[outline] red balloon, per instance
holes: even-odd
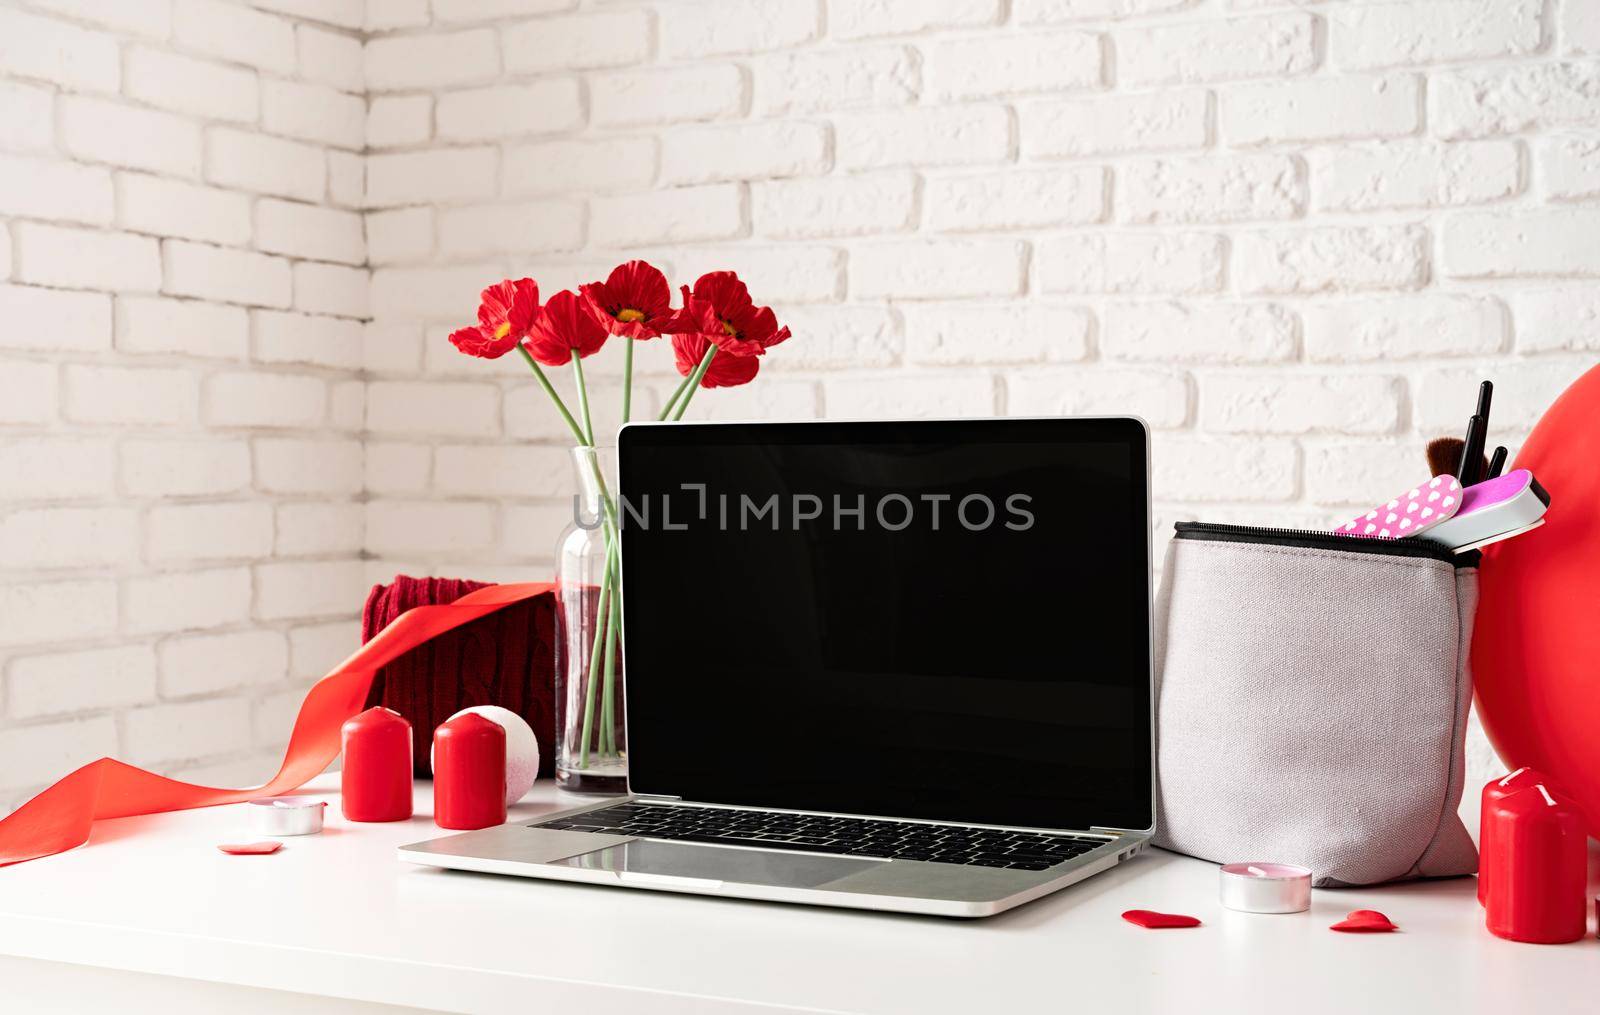
[[[1509,768],[1528,766],[1540,769],[1583,808],[1589,835],[1600,837],[1600,367],[1592,368],[1576,381],[1544,415],[1517,456],[1514,467],[1530,469],[1552,497],[1543,527],[1485,548],[1472,648],[1472,665],[1477,707],[1488,738]]]

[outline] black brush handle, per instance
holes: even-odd
[[[1458,481],[1463,488],[1473,485],[1481,480],[1482,458],[1486,434],[1486,418],[1475,414],[1470,418],[1461,460],[1457,474]]]
[[[1478,420],[1477,429],[1478,438],[1475,444],[1469,438],[1468,446],[1465,450],[1461,469],[1466,473],[1466,478],[1461,480],[1463,487],[1481,482],[1491,477],[1492,473],[1486,473],[1482,455],[1485,449],[1494,387],[1492,381],[1484,380],[1480,384],[1474,419]]]
[[[1489,463],[1486,479],[1493,479],[1499,477],[1502,473],[1508,457],[1508,449],[1504,446],[1497,446]]]

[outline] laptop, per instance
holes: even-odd
[[[626,712],[630,792],[625,798],[572,798],[573,807],[547,816],[401,847],[402,859],[430,866],[631,888],[959,917],[990,916],[1073,884],[1141,853],[1154,829],[1151,579],[1147,428],[1133,417],[942,421],[628,424],[619,434]]]

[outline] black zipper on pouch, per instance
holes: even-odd
[[[1343,535],[1326,531],[1196,522],[1177,522],[1175,526],[1175,539],[1261,544],[1341,551],[1387,556],[1429,559],[1450,563],[1458,567],[1477,567],[1481,557],[1479,550],[1457,554],[1449,547],[1415,538],[1385,539]]]

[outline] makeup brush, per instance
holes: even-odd
[[[1455,476],[1458,471],[1465,442],[1461,437],[1442,437],[1429,441],[1426,447],[1426,455],[1431,476],[1445,475]],[[1486,470],[1489,464],[1486,459],[1483,463]]]
[[[1482,481],[1488,469],[1483,457],[1493,388],[1492,382],[1484,381],[1480,386],[1476,411],[1469,421],[1465,437],[1465,444],[1456,476],[1461,486],[1465,488]]]
[[[1426,456],[1431,476],[1456,475],[1465,443],[1461,437],[1440,437],[1429,441],[1426,446]]]

